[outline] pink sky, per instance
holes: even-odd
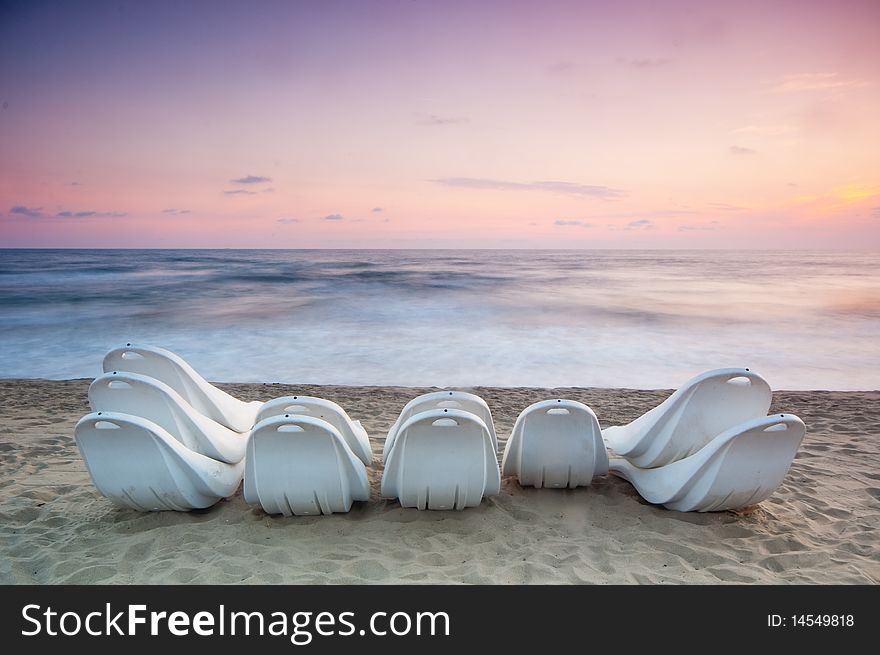
[[[271,247],[877,248],[880,233],[880,1],[692,2],[370,2],[184,3],[184,8],[162,3],[27,3],[0,11],[0,247]]]

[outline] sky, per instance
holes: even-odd
[[[479,248],[880,248],[880,3],[876,0],[794,1],[507,1],[61,2],[30,1],[0,3],[0,247]]]

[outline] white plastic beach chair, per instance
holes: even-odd
[[[465,392],[455,391],[440,391],[421,395],[408,402],[404,407],[396,421],[389,431],[383,447],[383,461],[387,461],[390,450],[396,440],[399,429],[410,417],[418,413],[434,409],[453,409],[466,411],[476,415],[485,423],[489,431],[493,450],[497,452],[497,439],[491,412],[486,402],[477,395]]]
[[[222,498],[233,496],[241,481],[245,463],[228,464],[193,452],[160,426],[143,418],[115,412],[94,412],[83,417],[75,426],[75,440],[95,487],[104,496],[119,505],[141,511],[177,510],[182,511],[209,507]]]
[[[483,497],[500,494],[500,475],[494,448],[488,427],[481,418],[469,412],[455,409],[435,409],[413,415],[402,424],[397,432],[396,443],[389,453],[381,483],[381,496],[398,499],[403,507],[415,507],[419,509],[456,510],[479,505]]]
[[[664,505],[670,509],[681,511],[717,511],[740,508],[760,502],[774,493],[788,471],[805,434],[805,424],[797,417],[790,414],[780,414],[750,420],[723,432],[697,452],[681,460],[654,469],[643,469],[622,458],[611,458],[609,466],[611,472],[630,481],[644,499],[651,503]]]
[[[246,402],[239,400],[209,383],[179,356],[167,350],[157,347],[126,344],[125,347],[112,350],[105,357],[103,363],[103,372],[120,371],[132,372],[155,378],[169,385],[197,410],[214,420],[237,432],[247,432],[254,424],[256,415],[262,405],[260,401]]]
[[[271,514],[298,515],[328,514],[349,511],[353,502],[369,500],[370,488],[365,466],[354,454],[339,431],[328,422],[314,417],[298,415],[269,417],[255,426],[248,441],[244,486],[244,500],[250,504],[261,506],[264,511]]]
[[[101,376],[90,384],[88,395],[91,407],[95,411],[114,412],[139,416],[159,425],[190,450],[227,463],[236,463],[244,457],[247,445],[247,434],[237,433],[196,411],[171,387],[156,379],[133,373],[114,371]]]
[[[571,400],[556,399],[537,402],[526,408],[518,417],[504,451],[501,474],[517,476],[519,483],[524,486],[563,488],[571,488],[590,484],[594,476],[607,474],[608,470],[608,458],[598,421],[594,412],[585,404]]]
[[[341,406],[329,400],[307,396],[286,396],[267,401],[257,414],[256,422],[259,423],[267,418],[286,414],[310,416],[321,419],[329,423],[338,430],[354,454],[367,466],[372,466],[372,452],[369,440],[368,434],[359,421],[352,420]]]
[[[626,457],[633,465],[643,468],[651,468],[665,465],[693,454],[722,432],[747,420],[765,416],[770,406],[771,392],[769,385],[761,376],[744,368],[729,368],[709,371],[692,378],[662,403],[627,425],[606,428],[602,433],[605,443],[618,456]]]

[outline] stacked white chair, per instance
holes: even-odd
[[[383,448],[383,461],[387,461],[388,455],[396,440],[398,432],[403,423],[415,414],[434,409],[455,409],[469,412],[481,418],[486,425],[490,435],[493,450],[497,451],[497,439],[491,412],[486,402],[477,395],[465,392],[455,391],[440,391],[420,395],[409,402],[405,405],[396,421],[389,430]]]
[[[100,493],[118,505],[141,511],[177,510],[184,511],[209,507],[220,499],[234,494],[241,481],[244,463],[228,464],[197,453],[184,445],[174,436],[155,423],[133,415],[113,412],[93,412],[82,418],[75,427],[76,442],[95,486]]]
[[[537,402],[524,410],[517,419],[510,437],[507,442],[502,461],[502,475],[516,476],[520,484],[524,486],[559,488],[572,488],[590,485],[594,476],[607,474],[609,463],[598,420],[594,412],[587,405],[571,400],[556,399]]]
[[[701,374],[692,379],[661,404],[626,426],[608,428],[602,432],[605,442],[616,454],[609,460],[609,471],[631,482],[647,501],[680,511],[717,511],[742,508],[767,498],[778,488],[789,469],[805,434],[805,426],[798,417],[788,414],[765,416],[771,401],[771,388],[759,375],[746,369],[718,369]]]
[[[110,370],[90,385],[89,399],[93,412],[82,419],[75,428],[75,439],[94,484],[101,494],[120,505],[142,511],[174,510],[183,511],[208,507],[235,493],[242,480],[247,442],[247,428],[236,430],[249,422],[245,415],[254,405],[253,417],[261,403],[242,403],[209,384],[177,355],[158,348],[128,346],[112,351],[104,359],[105,368],[117,362],[122,370]],[[214,419],[226,417],[222,423]]]
[[[237,432],[246,432],[254,425],[256,416],[263,404],[259,401],[243,402],[209,383],[185,361],[175,353],[156,347],[129,344],[124,347],[112,350],[105,357],[103,363],[103,372],[122,371],[136,373],[148,376],[164,382],[175,390],[191,405],[198,411],[221,424]]]
[[[258,505],[269,514],[301,515],[330,514],[336,512],[348,512],[354,501],[369,500],[370,488],[364,462],[355,454],[344,436],[330,421],[304,414],[286,414],[266,417],[255,426],[248,441],[244,482],[244,500],[250,504]]]
[[[750,420],[721,433],[694,454],[663,466],[646,469],[637,467],[624,458],[613,458],[610,463],[611,471],[631,482],[646,501],[679,511],[719,511],[740,508],[760,502],[773,494],[780,485],[788,471],[805,434],[805,424],[797,417],[790,414],[779,414]]]
[[[139,416],[153,422],[177,437],[179,442],[194,451],[222,462],[233,464],[243,460],[247,443],[247,434],[237,433],[199,413],[169,386],[158,380],[138,374],[113,371],[100,376],[92,382],[89,389],[89,401],[93,411],[110,411]]]
[[[436,392],[416,399],[407,404],[386,438],[385,467],[381,483],[381,496],[389,498],[397,498],[403,507],[440,510],[458,510],[479,505],[483,497],[500,494],[500,479],[493,428],[477,413],[454,407],[437,406],[437,402],[454,402],[462,406],[472,407],[491,421],[491,415],[484,401],[476,396],[459,392]]]
[[[708,371],[696,376],[687,382],[662,403],[627,425],[606,428],[602,433],[607,445],[635,465],[644,468],[652,468],[676,461],[694,453],[723,431],[750,419],[767,415],[771,401],[771,388],[762,377],[746,368],[727,368]]]
[[[311,416],[326,421],[339,432],[350,449],[366,466],[372,466],[372,452],[369,440],[368,434],[359,421],[352,420],[341,406],[329,400],[307,396],[286,396],[267,401],[257,414],[257,424],[270,417],[285,415]]]

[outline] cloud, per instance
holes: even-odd
[[[66,210],[58,212],[55,216],[65,218],[79,218],[106,217],[117,218],[126,216],[128,212],[112,211],[101,212],[93,210],[86,210],[76,211]]]
[[[870,85],[869,81],[856,78],[845,77],[835,72],[828,72],[824,73],[804,73],[784,76],[773,85],[772,90],[777,93],[793,93],[814,91],[843,90],[848,90],[862,88]]]
[[[93,216],[97,213],[94,211],[80,211],[76,212],[70,211],[61,211],[56,214],[57,217],[74,217],[78,218],[89,217]]]
[[[872,215],[878,217],[880,217],[880,206],[878,206],[870,209]]]
[[[670,64],[672,60],[667,58],[659,58],[644,57],[640,58],[618,58],[617,63],[636,69],[654,69],[664,67]]]
[[[334,213],[326,216],[324,216],[322,220],[331,221],[339,221],[344,220],[344,216],[338,213]]]
[[[633,221],[627,224],[625,230],[646,229],[653,229],[654,225],[653,222],[647,219],[641,219],[639,220]]]
[[[301,223],[300,219],[294,218],[279,218],[276,222],[283,224],[290,224]]]
[[[757,154],[757,151],[751,148],[735,145],[731,145],[729,148],[729,152],[734,155],[750,155]]]
[[[236,189],[234,190],[225,190],[222,192],[226,195],[256,195],[256,192],[240,189]]]
[[[560,220],[555,220],[554,224],[558,226],[580,226],[586,228],[590,228],[592,224],[584,222],[580,220]]]
[[[625,195],[624,191],[600,185],[590,185],[561,181],[541,181],[525,183],[478,178],[454,177],[430,180],[435,183],[449,186],[479,190],[528,191],[542,191],[575,196],[591,196],[609,199],[618,198]]]
[[[718,221],[713,221],[703,224],[690,224],[682,225],[678,226],[678,231],[711,231],[717,229]]]
[[[81,186],[83,185],[79,182],[77,181],[73,181],[68,183],[69,186]]]
[[[384,211],[382,207],[375,207],[370,210],[375,213],[379,213]]]
[[[726,203],[718,202],[712,202],[708,205],[713,208],[724,211],[742,211],[746,209],[745,207],[738,206]]]
[[[435,114],[430,114],[419,121],[419,124],[434,126],[443,126],[467,123],[470,121],[465,117],[440,116]]]
[[[16,214],[25,216],[30,217],[38,217],[42,216],[42,207],[30,207],[24,206],[18,205],[20,206],[13,206],[10,210],[10,214]]]
[[[173,215],[182,215],[191,213],[192,210],[186,209],[167,208],[169,209],[162,209],[162,213]]]
[[[236,184],[257,184],[264,183],[272,181],[270,177],[262,176],[249,175],[243,177],[230,180],[231,183]]]
[[[277,190],[273,187],[269,187],[262,190],[262,193],[267,194],[273,193]]]

